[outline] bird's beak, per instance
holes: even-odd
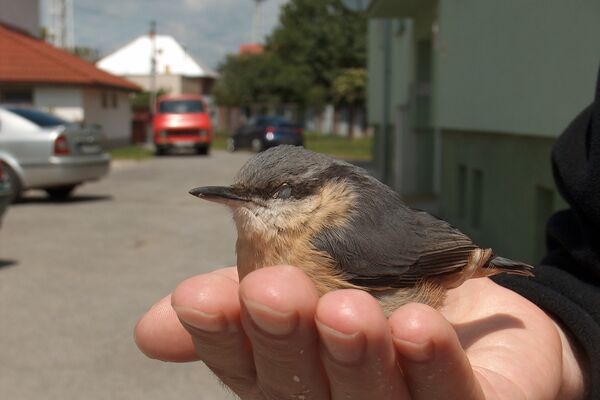
[[[233,206],[242,202],[246,202],[251,200],[246,198],[238,196],[237,194],[233,193],[232,188],[228,186],[208,186],[202,187],[195,188],[189,191],[189,193],[195,196],[206,200],[224,204]]]

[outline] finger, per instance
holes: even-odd
[[[408,399],[408,392],[398,367],[388,323],[379,304],[372,296],[362,291],[354,290],[341,290],[325,294],[318,303],[316,318],[322,344],[322,357],[329,380],[332,399]]]
[[[139,320],[134,330],[134,339],[140,350],[148,357],[164,361],[177,362],[196,361],[198,357],[194,348],[189,332],[185,330],[171,305],[171,296],[169,295],[158,302],[143,316]],[[238,278],[236,266],[218,270],[213,272],[227,277],[237,282]]]
[[[193,361],[198,359],[189,333],[184,329],[171,305],[171,296],[169,295],[161,300],[150,309],[138,322],[134,331],[134,340],[141,351],[150,358],[174,362],[180,362]]]
[[[393,340],[407,384],[414,400],[436,399],[453,400],[484,399],[482,391],[467,357],[452,326],[445,320],[441,314],[426,305],[418,304],[409,304],[395,311],[390,317],[389,322],[392,330]]]
[[[238,297],[239,284],[233,279],[220,273],[210,273],[189,279],[180,284],[172,294],[172,304],[183,325],[192,336],[192,341],[198,356],[224,383],[240,396],[250,394],[255,386],[256,377],[252,354],[248,341],[240,322],[240,307]]]
[[[285,398],[310,399],[329,399],[329,392],[327,382],[320,363],[317,336],[314,320],[314,313],[318,298],[318,294],[311,280],[299,269],[292,267],[271,267],[257,270],[246,276],[240,285],[240,296],[242,304],[242,321],[252,345],[257,373],[258,385],[265,398],[281,399]]]

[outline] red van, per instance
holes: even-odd
[[[161,155],[174,148],[194,148],[198,154],[208,154],[212,140],[212,127],[206,103],[200,95],[166,95],[157,98],[153,122],[153,137],[157,155]]]

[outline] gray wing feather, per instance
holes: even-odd
[[[328,252],[337,262],[340,269],[349,281],[361,286],[374,287],[400,287],[411,286],[428,277],[444,275],[462,268],[467,264],[472,250],[477,248],[468,237],[446,222],[421,211],[415,211],[405,206],[398,195],[386,186],[371,178],[362,177],[361,194],[346,226],[325,229],[313,239],[313,244],[317,249]]]

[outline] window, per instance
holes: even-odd
[[[107,109],[108,107],[109,100],[108,99],[108,92],[103,91],[101,97],[101,105],[103,109]]]
[[[111,104],[113,109],[119,108],[118,107],[118,96],[116,92],[112,92],[114,93],[111,93]]]
[[[33,109],[25,108],[12,107],[6,109],[9,111],[20,116],[41,127],[50,127],[64,125],[69,125],[69,122],[56,116]]]
[[[33,90],[30,88],[21,88],[17,89],[5,89],[0,92],[0,102],[10,104],[33,104]]]
[[[173,113],[177,114],[190,113],[199,113],[204,112],[204,108],[202,102],[195,100],[165,100],[159,103],[159,113]]]
[[[480,228],[482,220],[483,188],[483,175],[482,171],[477,169],[473,169],[472,174],[471,206],[471,224],[473,228]]]
[[[458,174],[457,191],[458,189],[457,195],[458,217],[462,219],[466,218],[467,202],[467,168],[464,164],[459,164],[458,169]]]

